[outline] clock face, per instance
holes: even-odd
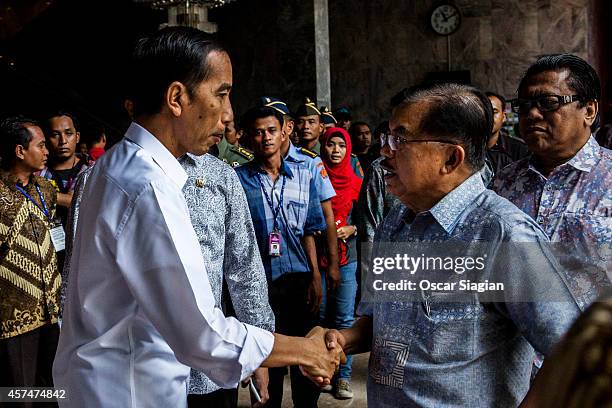
[[[449,35],[455,32],[459,28],[461,21],[461,17],[457,8],[451,5],[441,5],[434,9],[431,15],[430,22],[432,28],[437,34],[444,35]]]

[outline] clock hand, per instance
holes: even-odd
[[[445,22],[448,21],[448,18],[442,10],[440,10],[440,14],[441,13],[443,18]]]
[[[453,13],[448,16],[447,15],[447,19],[446,20],[450,19],[450,18],[458,15],[459,14],[455,12]]]

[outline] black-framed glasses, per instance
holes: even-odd
[[[519,98],[512,100],[511,104],[513,113],[526,114],[533,106],[536,106],[540,112],[548,112],[557,110],[562,106],[577,101],[581,101],[582,97],[578,95],[562,95],[546,94],[548,95],[543,95],[533,98],[527,99]]]
[[[447,140],[429,139],[407,139],[406,137],[391,133],[380,133],[381,148],[388,144],[390,149],[396,152],[401,144],[412,143],[425,143],[429,142],[436,143],[457,145],[458,143],[454,141]]]

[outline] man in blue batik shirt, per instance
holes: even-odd
[[[534,348],[546,355],[578,316],[579,309],[551,252],[547,248],[548,238],[535,222],[511,203],[485,188],[478,171],[484,163],[485,145],[492,127],[491,103],[483,93],[471,87],[453,84],[443,84],[406,90],[397,98],[390,122],[390,134],[385,136],[383,145],[385,180],[389,191],[400,199],[401,204],[394,207],[377,230],[374,242],[374,257],[384,250],[385,243],[436,243],[430,249],[450,243],[463,243],[468,250],[482,248],[485,259],[512,259],[512,262],[493,263],[475,277],[480,280],[496,278],[503,282],[505,289],[494,304],[479,292],[451,293],[440,291],[415,290],[415,298],[362,302],[359,312],[361,316],[351,328],[327,333],[328,346],[339,345],[352,354],[371,350],[367,382],[368,407],[517,407],[529,390]],[[509,257],[506,251],[513,246],[518,252]],[[555,295],[545,299],[540,293]]]
[[[314,179],[307,166],[282,160],[281,145],[286,136],[282,131],[283,116],[271,107],[257,107],[247,112],[243,119],[243,126],[255,155],[254,160],[236,170],[246,194],[260,252],[268,280],[270,304],[275,315],[277,332],[304,335],[316,325],[319,306],[322,298],[321,276],[318,268],[314,234],[326,228]],[[302,375],[295,365],[291,370],[292,396],[295,407],[316,407],[320,389]],[[269,400],[267,406],[280,407],[282,402],[283,384],[286,368],[269,370]]]

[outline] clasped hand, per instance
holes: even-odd
[[[336,330],[330,330],[317,326],[310,331],[305,337],[310,340],[308,349],[303,351],[306,355],[305,361],[308,363],[300,365],[300,369],[303,374],[317,384],[322,387],[331,383],[331,379],[341,363],[346,363],[346,357],[341,346],[342,342],[338,340],[338,335],[341,336]]]

